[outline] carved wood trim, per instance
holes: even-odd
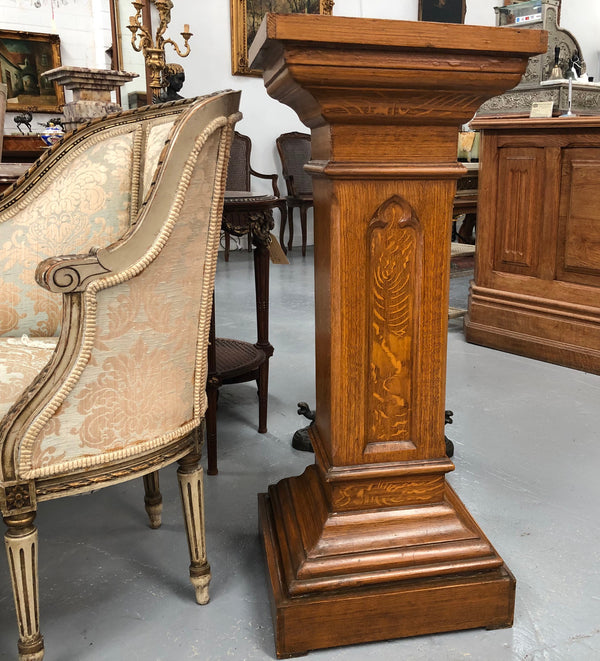
[[[600,210],[597,205],[597,186],[600,179],[600,147],[564,148],[562,157],[563,163],[560,191],[560,208],[558,228],[560,248],[557,257],[557,278],[567,282],[580,282],[587,285],[595,283],[600,287]]]
[[[141,455],[136,455],[128,460],[117,462],[112,466],[105,465],[100,467],[76,471],[70,474],[35,480],[35,488],[38,500],[43,501],[59,497],[67,493],[72,494],[85,492],[128,480],[160,469],[196,450],[195,432],[192,432],[170,444],[148,453]]]
[[[495,270],[534,275],[537,273],[537,246],[540,239],[537,232],[541,226],[540,219],[543,207],[539,203],[543,196],[544,153],[541,148],[505,148],[500,150],[499,156],[497,214],[503,221],[497,225],[495,256]],[[506,195],[504,191],[511,191],[511,195]]]
[[[365,406],[365,453],[376,454],[399,450],[414,450],[414,431],[411,412],[414,404],[415,368],[419,353],[417,328],[420,303],[420,276],[422,268],[423,241],[422,230],[412,207],[402,198],[394,196],[382,204],[376,212],[367,232],[368,255],[366,291],[370,292],[368,327],[365,334],[367,338],[367,363],[370,367]]]

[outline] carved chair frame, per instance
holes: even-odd
[[[93,250],[87,255],[67,255],[44,260],[36,269],[36,282],[50,291],[63,293],[62,332],[52,358],[6,415],[0,427],[0,510],[5,517],[37,510],[37,502],[71,494],[84,492],[157,470],[199,449],[198,426],[203,422],[200,415],[185,433],[155,448],[113,461],[109,470],[106,465],[91,468],[75,467],[71,472],[28,480],[17,476],[16,454],[22,434],[64,385],[63,379],[71,373],[86,340],[86,331],[90,326],[90,307],[85,297],[105,286],[107,277],[110,284],[134,276],[148,249],[148,235],[159,235],[164,222],[168,191],[176,190],[186,155],[185,150],[169,144],[164,149],[149,192],[141,203],[138,221],[118,240],[109,246]],[[91,134],[106,127],[108,121],[112,127],[137,121],[140,110],[148,116],[178,115],[197,98],[138,109],[112,116],[109,120],[95,120],[76,130],[69,141],[67,149],[74,149]],[[0,211],[13,205],[35,186],[65,152],[59,143],[42,156],[27,173],[0,197]],[[233,124],[240,117],[234,108],[236,96],[225,94],[219,104],[222,114],[218,120],[227,124],[221,139],[221,150],[233,134]],[[194,123],[184,123],[177,126],[177,132],[184,138],[177,141],[178,146],[188,144],[196,139]],[[223,192],[225,185],[225,173],[221,174]],[[214,210],[219,218],[219,229],[221,208]],[[204,114],[215,112],[210,106]]]

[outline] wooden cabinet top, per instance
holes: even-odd
[[[553,130],[575,130],[600,128],[600,116],[576,116],[567,118],[556,117],[548,118],[527,118],[505,117],[488,117],[476,118],[470,122],[470,127],[477,130],[514,130],[518,131]]]

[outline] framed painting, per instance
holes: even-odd
[[[46,71],[61,65],[59,35],[6,30],[0,30],[0,80],[7,85],[7,111],[60,112],[65,102],[63,87],[46,79],[42,74]]]
[[[264,14],[268,12],[279,13],[294,13],[331,14],[335,0],[231,0],[231,47],[232,75],[261,75],[261,71],[257,69],[251,69],[248,62],[248,47],[252,42],[262,21]]]
[[[418,18],[422,21],[426,21],[448,23],[464,23],[466,8],[466,0],[419,0],[419,9]]]

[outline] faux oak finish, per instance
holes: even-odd
[[[600,116],[544,119],[481,119],[474,123],[482,132],[482,152],[475,277],[471,286],[468,315],[465,319],[465,333],[468,341],[538,359],[600,374]]]
[[[313,176],[315,212],[315,264],[317,417],[311,437],[317,460],[302,476],[284,479],[259,497],[260,521],[272,590],[277,655],[285,657],[324,647],[465,628],[510,626],[512,619],[515,582],[497,553],[446,483],[444,475],[454,467],[444,453],[445,365],[449,278],[449,225],[457,180],[466,170],[456,160],[457,131],[483,101],[517,84],[531,54],[546,51],[544,32],[336,17],[267,14],[250,52],[253,65],[262,68],[268,94],[293,108],[312,133],[312,160],[307,167]]]

